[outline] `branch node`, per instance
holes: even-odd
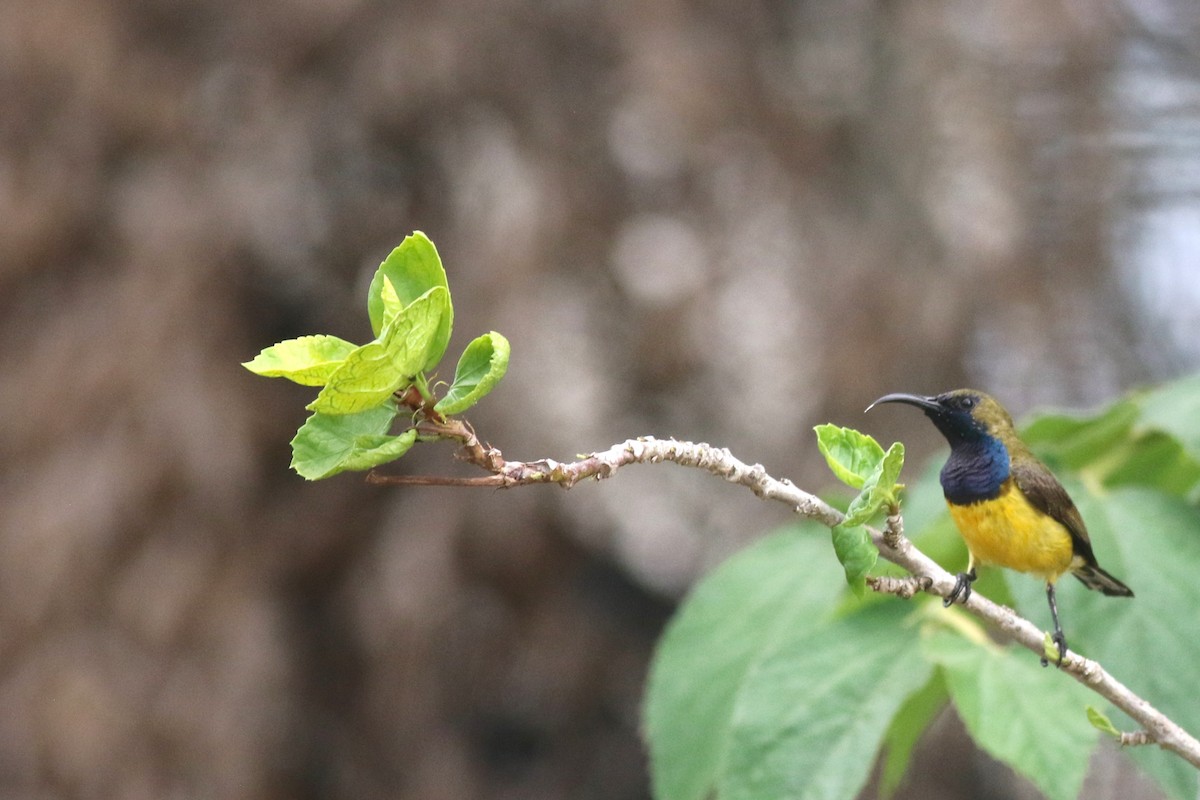
[[[882,576],[868,576],[865,581],[875,591],[881,593],[892,594],[902,599],[910,599],[919,592],[928,590],[932,584],[932,579],[924,576],[920,577],[910,576],[904,577]]]
[[[891,550],[898,550],[901,541],[904,535],[902,519],[898,507],[893,509],[886,519],[886,525],[883,534],[883,541]]]
[[[1145,730],[1131,732],[1121,732],[1118,742],[1121,747],[1132,746],[1143,746],[1151,744],[1157,744],[1157,739],[1149,732]]]

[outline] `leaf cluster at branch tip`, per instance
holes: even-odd
[[[504,336],[492,331],[469,343],[459,361],[454,379],[441,399],[433,396],[427,374],[439,364],[448,346],[453,326],[453,308],[445,270],[433,243],[419,230],[406,238],[382,261],[368,288],[367,313],[375,339],[360,346],[331,335],[301,336],[266,348],[243,366],[261,376],[286,378],[301,385],[322,387],[307,409],[313,412],[292,441],[292,467],[303,477],[312,481],[349,470],[367,470],[400,457],[417,441],[416,422],[420,416],[458,415],[477,403],[497,385],[507,370],[510,347]],[[414,388],[420,402],[406,404],[415,416],[403,415],[397,399]],[[404,416],[410,427],[398,433],[391,433],[394,420]]]
[[[827,424],[815,427],[819,449],[834,475],[845,484],[860,491],[848,507],[845,519],[831,530],[835,552],[845,571],[847,583],[860,598],[865,592],[865,577],[877,562],[878,552],[864,525],[882,510],[889,510],[897,505],[899,489],[903,487],[898,481],[904,458],[903,444],[895,443],[886,451],[870,436],[848,428]]]

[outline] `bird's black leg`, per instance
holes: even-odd
[[[972,591],[971,585],[977,578],[976,570],[973,566],[966,572],[957,573],[955,585],[951,592],[944,598],[943,603],[944,607],[948,607],[961,598],[961,602],[966,603],[970,596]]]
[[[1063,659],[1067,652],[1067,646],[1064,634],[1060,625],[1056,603],[1054,587],[1053,583],[1047,583],[1047,597],[1052,617],[1054,628],[1054,632],[1051,638],[1058,650],[1059,655],[1057,661],[1057,666],[1061,666]],[[1048,661],[1043,655],[1041,662],[1043,667],[1048,666]]]

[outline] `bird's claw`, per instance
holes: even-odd
[[[951,591],[943,600],[943,606],[948,607],[961,598],[961,602],[965,604],[970,598],[972,591],[971,584],[976,580],[977,576],[973,567],[970,571],[957,573],[955,585]]]

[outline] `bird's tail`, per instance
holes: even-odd
[[[1097,565],[1093,564],[1084,564],[1072,572],[1088,589],[1099,591],[1108,596],[1122,596],[1133,597],[1134,593],[1130,588]]]

